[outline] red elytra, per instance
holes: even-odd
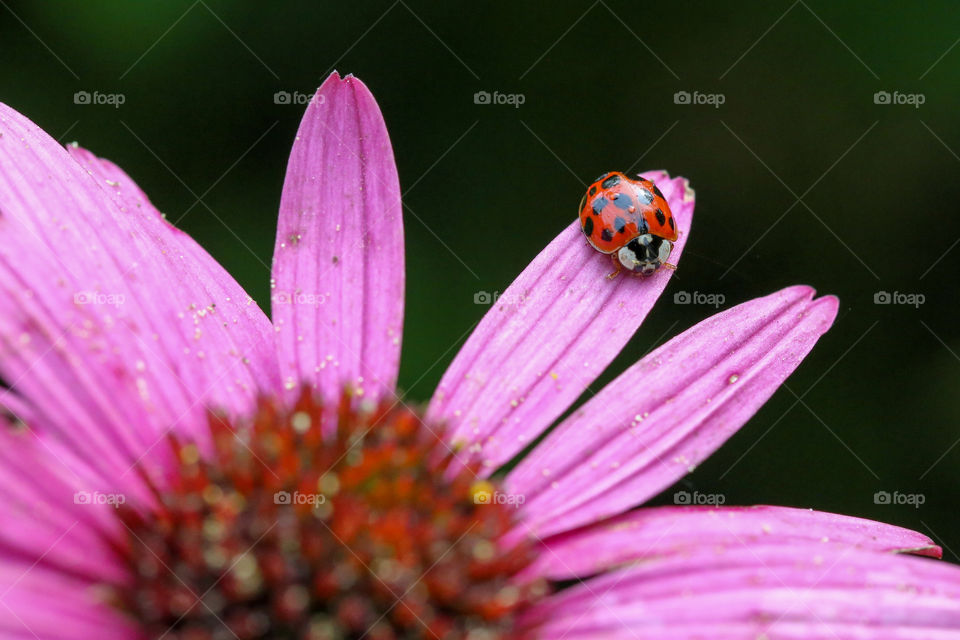
[[[583,231],[592,246],[602,253],[609,254],[617,251],[635,238],[646,233],[673,242],[679,237],[675,221],[667,201],[653,182],[644,178],[632,179],[620,172],[608,172],[589,186],[581,203],[579,215]]]

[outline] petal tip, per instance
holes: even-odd
[[[943,559],[943,555],[942,548],[931,541],[929,545],[919,547],[904,549],[898,549],[893,553],[902,554],[914,555],[941,560]]]
[[[823,316],[825,327],[824,331],[831,326],[835,320],[839,309],[839,299],[833,295],[826,295],[813,301],[808,310],[809,312],[818,311]]]
[[[799,299],[805,299],[808,301],[812,300],[816,292],[815,288],[804,284],[799,284],[786,287],[778,292],[779,294],[790,297],[796,297]]]
[[[338,90],[341,86],[349,84],[351,79],[355,79],[352,75],[342,76],[337,70],[333,70],[316,90],[316,95],[319,96],[323,95],[329,97]]]
[[[334,70],[326,79],[316,91],[315,98],[308,107],[308,111],[315,105],[322,105],[327,102],[333,102],[341,100],[353,100],[362,109],[368,109],[371,104],[375,105],[376,101],[366,84],[356,76],[351,73],[342,76],[338,71]]]
[[[333,70],[324,81],[321,86],[322,87],[328,84],[344,84],[351,85],[356,83],[365,86],[363,82],[356,76],[352,73],[341,75],[339,71]]]

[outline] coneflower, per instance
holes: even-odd
[[[893,551],[939,557],[940,549],[920,533],[856,518],[780,507],[670,507],[633,509],[693,469],[745,423],[799,364],[836,317],[837,301],[797,285],[724,311],[687,330],[635,364],[560,423],[506,474],[497,472],[553,425],[622,349],[664,289],[672,273],[606,279],[610,263],[587,246],[575,221],[538,255],[489,311],[452,363],[426,409],[405,405],[396,391],[403,321],[404,251],[399,184],[386,128],[372,95],[358,79],[332,74],[308,107],[291,153],[280,209],[272,285],[272,322],[206,251],[167,222],[121,169],[74,145],[65,149],[12,108],[0,106],[0,370],[6,388],[0,397],[0,637],[37,639],[472,638],[737,638],[960,638],[960,571],[950,565]],[[649,171],[684,231],[670,258],[679,260],[691,226],[695,198],[684,179]]]

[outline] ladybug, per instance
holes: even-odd
[[[579,215],[582,230],[588,241],[599,252],[611,255],[616,269],[609,277],[614,278],[623,268],[639,276],[651,276],[660,266],[675,270],[676,266],[666,262],[679,235],[675,220],[664,196],[653,182],[641,177],[635,180],[620,172],[609,172],[596,179],[588,188],[580,205]]]

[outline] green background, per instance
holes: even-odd
[[[954,2],[673,2],[363,2],[5,2],[0,7],[0,97],[64,142],[75,140],[124,167],[176,223],[197,238],[265,308],[277,208],[288,153],[303,107],[274,104],[275,91],[311,92],[333,68],[362,77],[379,101],[390,130],[406,202],[408,293],[401,383],[413,400],[426,401],[468,328],[488,309],[473,302],[476,291],[502,291],[544,244],[573,219],[585,182],[606,170],[663,168],[688,177],[698,196],[695,220],[682,266],[659,304],[603,380],[610,378],[657,344],[713,313],[711,306],[673,304],[676,291],[722,294],[728,306],[801,282],[841,298],[838,321],[791,379],[731,441],[678,487],[726,496],[727,504],[775,503],[848,513],[910,526],[936,538],[955,562],[960,551],[960,513],[955,506],[960,460],[960,332],[956,321],[960,186],[960,81],[960,15]],[[82,90],[125,95],[121,108],[74,104],[73,94]],[[873,494],[882,490],[925,495],[921,508],[874,504]],[[476,91],[524,94],[522,107],[474,104]],[[677,91],[724,95],[722,106],[674,104]],[[873,304],[878,291],[924,295],[921,306]],[[922,106],[874,103],[877,91],[923,94]],[[670,503],[673,488],[657,500]]]

